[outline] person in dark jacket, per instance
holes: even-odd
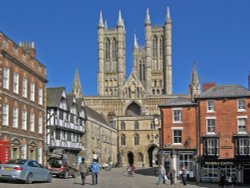
[[[224,188],[225,182],[225,172],[222,170],[221,172],[219,184],[221,187],[222,188]]]
[[[82,158],[82,160],[79,166],[79,171],[81,175],[82,183],[83,186],[85,183],[86,177],[88,172],[88,168],[84,158]]]

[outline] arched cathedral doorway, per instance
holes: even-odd
[[[131,164],[129,165],[134,164],[134,154],[132,152],[128,152],[127,158],[128,156],[128,163]]]
[[[148,152],[148,156],[149,166],[152,167],[155,165],[158,165],[159,160],[158,147],[155,145],[153,145],[149,147]]]

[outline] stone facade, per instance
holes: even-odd
[[[120,11],[119,12],[117,24],[115,28],[108,28],[103,21],[103,16],[101,11],[98,28],[98,96],[84,96],[85,104],[92,108],[104,116],[109,121],[114,123],[118,131],[118,153],[116,157],[117,162],[126,165],[130,163],[134,163],[138,166],[152,166],[157,164],[158,160],[159,136],[159,124],[155,123],[156,117],[159,123],[160,121],[158,104],[162,103],[171,98],[176,98],[172,94],[172,24],[168,7],[164,25],[159,26],[155,26],[151,24],[149,9],[146,10],[145,29],[145,46],[139,46],[135,35],[134,39],[133,56],[133,70],[126,81],[126,34],[124,21]]]

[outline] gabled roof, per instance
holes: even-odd
[[[196,98],[199,99],[216,98],[231,98],[246,97],[250,97],[250,91],[247,89],[239,85],[234,84],[236,85],[231,85],[215,86],[211,88],[200,94],[200,96]]]
[[[196,103],[191,100],[180,97],[177,98],[169,99],[164,103],[160,104],[159,107],[173,107],[190,106],[197,105],[197,103]]]
[[[85,106],[86,114],[87,114],[87,118],[90,117],[95,120],[107,125],[109,125],[109,123],[105,120],[103,116],[91,108],[87,106]]]
[[[67,98],[68,107],[71,108],[73,104],[73,100],[75,99],[75,95],[73,94],[69,94],[68,93]]]
[[[60,102],[64,91],[65,91],[65,88],[63,87],[57,87],[55,88],[47,88],[47,107],[59,107]]]
[[[77,107],[78,111],[80,111],[82,106],[83,106],[84,108],[84,104],[82,105],[83,102],[84,101],[83,98],[78,98],[76,99]]]

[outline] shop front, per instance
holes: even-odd
[[[221,173],[225,173],[226,176],[230,176],[232,179],[236,179],[237,184],[243,184],[245,180],[244,179],[244,168],[247,168],[243,166],[245,162],[237,159],[201,159],[200,164],[200,181],[203,182],[216,182],[218,183],[220,181]]]
[[[164,164],[166,171],[167,171],[173,168],[175,170],[176,178],[178,177],[182,167],[184,167],[186,168],[188,173],[187,175],[189,180],[194,180],[195,176],[195,162],[194,158],[195,154],[195,150],[191,150],[173,149],[165,149],[160,151],[161,160],[161,164]]]

